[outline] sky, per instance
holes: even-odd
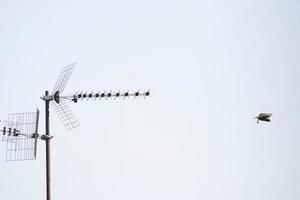
[[[83,91],[151,90],[151,98],[99,101],[84,101],[69,105],[80,123],[80,127],[67,132],[52,108],[50,111],[50,131],[54,137],[51,142],[51,175],[52,199],[159,200],[199,200],[241,200],[300,200],[300,145],[300,115],[299,69],[300,59],[300,2],[295,0],[280,1],[276,0],[197,0],[173,1],[167,0],[139,1],[133,0],[91,1],[0,1],[0,66],[1,78],[0,119],[5,120],[9,113],[34,111],[38,106],[40,113],[39,133],[44,135],[44,103],[40,98],[46,90],[52,91],[61,68],[74,62],[78,63],[65,90],[65,94]],[[5,142],[0,142],[0,198],[9,200],[26,199],[45,199],[45,141],[38,141],[37,160],[31,161],[5,162]],[[272,123],[258,123],[252,118],[261,112],[272,112]]]

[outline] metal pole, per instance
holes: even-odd
[[[46,186],[47,200],[51,200],[50,187],[50,152],[50,134],[49,117],[50,119],[49,112],[49,102],[50,102],[47,98],[45,101],[45,116],[46,124],[45,122],[46,134],[45,132],[46,136]],[[47,92],[49,91],[45,91],[45,96],[47,97],[49,93]]]

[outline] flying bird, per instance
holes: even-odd
[[[261,113],[256,117],[253,119],[257,119],[257,123],[259,123],[259,121],[262,121],[271,122],[270,117],[274,114],[270,113]]]

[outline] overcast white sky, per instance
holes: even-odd
[[[38,105],[41,111],[40,133],[44,132],[44,103],[40,98],[46,89],[51,91],[62,67],[74,62],[78,63],[66,89],[66,94],[79,91],[104,90],[151,89],[152,95],[150,99],[86,102],[69,105],[82,125],[78,128],[68,132],[51,109],[51,133],[55,136],[52,142],[52,199],[159,200],[221,200],[296,200],[300,199],[300,135],[300,93],[299,89],[300,61],[300,2],[296,0],[239,0],[173,1],[163,0],[141,1],[134,0],[90,1],[35,1],[0,1],[0,84],[1,88],[0,107],[0,118],[4,121],[9,113],[34,111]],[[36,161],[17,162],[5,162],[5,143],[0,143],[0,199],[10,200],[29,199],[45,199],[45,146],[43,141],[39,141]],[[253,118],[260,112],[274,112],[271,123],[257,123]]]

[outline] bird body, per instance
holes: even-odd
[[[262,121],[271,122],[270,117],[274,114],[270,113],[261,113],[256,117],[253,119],[257,119],[257,123],[259,123],[259,121]]]

